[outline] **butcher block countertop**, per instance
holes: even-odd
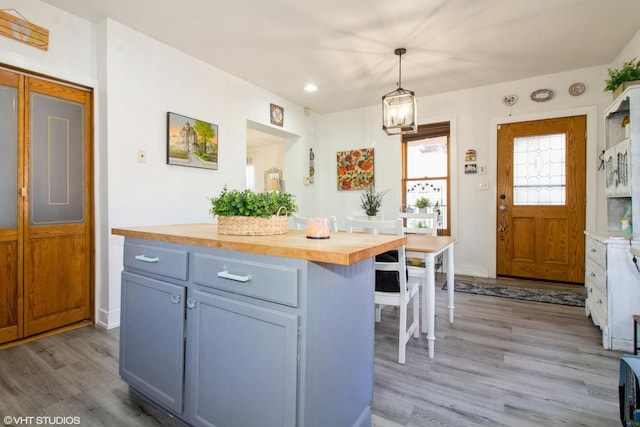
[[[343,232],[331,233],[330,239],[307,239],[305,230],[289,230],[286,234],[266,236],[237,236],[217,234],[217,224],[195,224],[166,225],[123,228],[112,228],[112,234],[119,235],[126,237],[213,248],[298,259],[327,263],[345,265],[350,265],[402,245],[406,244],[406,237],[390,235],[354,234]]]

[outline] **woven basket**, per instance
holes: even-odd
[[[288,216],[286,215],[275,215],[270,218],[242,216],[218,216],[218,234],[249,236],[272,235],[285,234],[288,230]]]

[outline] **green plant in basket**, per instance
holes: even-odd
[[[228,190],[226,184],[221,193],[216,197],[210,198],[211,206],[209,213],[214,216],[236,216],[259,217],[267,218],[276,215],[285,216],[289,216],[298,211],[298,207],[295,202],[292,194],[280,192],[274,192],[256,193],[251,190]]]
[[[640,80],[640,60],[634,58],[631,60],[623,63],[623,66],[619,69],[608,69],[609,79],[605,80],[606,84],[604,90],[607,91],[614,91],[621,85],[626,82]]]

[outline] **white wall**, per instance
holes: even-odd
[[[100,79],[108,97],[105,115],[99,120],[107,124],[108,189],[108,228],[178,223],[211,222],[209,197],[217,195],[226,184],[231,189],[245,189],[247,120],[269,126],[269,107],[272,102],[284,107],[286,118],[282,132],[297,136],[296,145],[304,145],[314,118],[305,116],[302,108],[134,31],[114,21],[107,20],[100,34],[106,50],[100,54],[106,56],[105,73]],[[215,171],[166,164],[166,115],[168,111],[207,121],[218,125],[219,154],[219,168]],[[120,272],[122,268],[122,237],[111,235],[109,250],[109,305],[102,307],[109,320],[106,324],[113,325],[117,323],[119,306]],[[146,163],[137,163],[137,152],[141,149],[147,152]],[[284,156],[295,156],[300,149],[291,149]]]
[[[603,66],[465,90],[418,98],[419,124],[451,120],[451,194],[452,234],[457,240],[455,252],[456,273],[486,277],[495,276],[496,170],[496,126],[501,123],[583,114],[588,116],[587,168],[589,193],[587,221],[589,228],[605,228],[605,211],[595,204],[594,194],[603,194],[601,178],[597,171],[597,153],[603,148],[602,112],[611,99],[611,94],[602,91],[607,69]],[[338,191],[336,182],[335,155],[337,151],[369,147],[375,147],[375,176],[377,190],[392,189],[383,202],[384,215],[394,217],[401,204],[400,137],[387,137],[381,129],[381,106],[375,106],[322,116],[318,120],[317,159],[319,173],[316,177],[316,200],[323,200],[313,206],[318,215],[337,215],[341,229],[345,217],[360,209],[359,204],[360,191]],[[478,166],[486,166],[487,174],[464,174],[464,153],[471,148],[476,149]],[[543,88],[555,90],[555,96],[551,101],[540,103],[529,100],[531,92]],[[569,96],[568,88],[573,82],[585,82],[587,89],[581,97]],[[502,103],[502,96],[517,94],[519,101],[510,109]],[[479,183],[489,183],[489,191],[479,191]]]
[[[97,64],[95,45],[96,41],[95,26],[89,22],[81,19],[52,7],[37,0],[0,0],[0,9],[16,9],[25,18],[37,25],[49,29],[49,49],[45,51],[3,36],[0,39],[0,62],[31,71],[45,74],[86,86],[92,87],[96,85],[97,74],[96,70]],[[8,11],[13,15],[18,16],[13,12]]]

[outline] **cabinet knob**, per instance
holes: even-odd
[[[596,249],[595,248],[591,248],[590,252],[591,250],[591,253],[595,253],[596,251]]]
[[[189,309],[191,309],[195,308],[197,303],[195,298],[189,298],[186,300],[186,304]]]
[[[602,300],[600,299],[598,299],[597,302],[598,304],[602,304]]]
[[[590,272],[589,275],[594,278],[596,277],[595,273],[594,272]]]
[[[178,304],[181,300],[181,296],[177,294],[172,294],[171,298],[171,302],[175,304]]]

